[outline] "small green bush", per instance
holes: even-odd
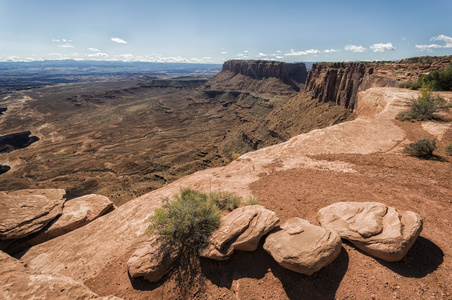
[[[209,195],[210,199],[221,209],[228,209],[230,212],[240,206],[241,201],[240,197],[232,193],[228,192],[222,192],[224,191],[220,192],[214,192],[210,194]]]
[[[424,138],[424,139],[419,140],[414,143],[410,143],[407,147],[404,148],[404,152],[409,154],[410,155],[422,158],[428,158],[434,156],[433,152],[436,148],[436,140],[434,139],[432,140]]]
[[[416,99],[411,101],[410,106],[410,110],[399,113],[396,117],[397,120],[404,121],[415,121],[413,120],[423,121],[435,119],[439,117],[435,114],[441,107],[445,107],[447,101],[439,96],[434,97],[431,91],[427,88],[421,88],[421,95]]]
[[[183,250],[188,249],[191,251],[198,249],[205,243],[211,234],[219,225],[221,212],[217,205],[205,194],[189,188],[181,189],[181,195],[175,195],[173,201],[168,200],[162,207],[155,210],[155,214],[150,217],[150,224],[146,231],[149,234],[156,234],[163,235],[171,246],[179,247]]]
[[[445,151],[447,155],[452,156],[452,143],[449,144],[445,146]]]
[[[452,63],[448,68],[441,70],[436,70],[429,73],[425,75],[421,75],[416,82],[410,83],[405,83],[401,84],[401,87],[409,88],[414,89],[418,89],[422,87],[427,86],[434,91],[452,91]]]
[[[248,197],[243,201],[243,203],[245,206],[250,205],[255,205],[259,204],[260,200],[259,198],[252,196]]]

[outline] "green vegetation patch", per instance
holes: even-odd
[[[434,139],[432,140],[424,138],[419,140],[414,143],[409,144],[408,146],[404,148],[404,152],[409,154],[410,155],[415,156],[421,158],[430,158],[436,156],[432,153],[436,148],[436,140]]]
[[[426,88],[422,88],[421,91],[421,95],[416,99],[411,101],[409,110],[399,113],[396,117],[397,120],[404,121],[412,121],[416,120],[419,121],[423,121],[435,119],[440,119],[436,114],[437,111],[444,108],[447,108],[449,105],[445,99],[439,96],[433,96],[432,92]]]

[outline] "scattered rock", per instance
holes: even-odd
[[[16,239],[24,237],[38,231],[62,213],[62,208],[64,201],[65,190],[61,189],[27,189],[10,192],[0,192],[0,239]]]
[[[100,195],[91,194],[76,198],[75,198],[65,202],[61,216],[52,224],[27,242],[30,245],[35,245],[59,236],[83,226],[89,223],[95,219],[101,216],[108,211],[115,208],[113,204],[107,197]]]
[[[61,275],[51,274],[43,274],[26,266],[27,265],[1,251],[0,252],[0,298],[3,299],[89,299],[107,299],[112,300],[120,298],[110,296],[101,298],[82,283]]]
[[[393,208],[380,203],[372,202],[339,202],[321,209],[317,215],[322,226],[335,231],[343,238],[348,240],[361,250],[373,256],[386,261],[392,262],[401,260],[412,246],[422,230],[423,222],[422,218],[416,213],[409,211],[399,211]]]
[[[139,277],[143,277],[151,282],[158,282],[165,274],[169,272],[173,264],[179,256],[179,249],[170,249],[163,236],[156,235],[150,238],[135,251],[127,262],[128,269],[130,276],[134,278]]]
[[[277,261],[280,266],[302,274],[311,275],[336,259],[341,251],[341,240],[338,234],[331,230],[310,224],[308,221],[300,218],[290,218],[285,224],[281,226],[281,230],[270,233],[265,242],[264,249]]]
[[[273,229],[279,221],[279,219],[274,212],[270,211],[259,205],[252,205],[239,208],[228,214],[221,219],[220,227],[213,232],[206,247],[200,251],[200,256],[218,260],[224,260],[229,258],[232,254],[234,250],[251,251],[256,251],[261,237]]]

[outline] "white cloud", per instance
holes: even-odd
[[[250,52],[247,50],[242,51],[245,53],[246,53]]]
[[[88,48],[89,51],[94,52],[100,52],[100,50],[96,48]]]
[[[323,51],[325,53],[332,53],[337,52],[340,50],[332,49],[328,49]]]
[[[377,43],[379,44],[374,44],[370,46],[370,50],[371,49],[374,51],[372,52],[377,52],[392,51],[396,49],[392,44],[393,43],[387,43],[385,44],[381,43]]]
[[[123,59],[121,60],[127,60],[129,61],[134,59],[134,55],[132,54],[123,54],[119,56]]]
[[[303,51],[296,51],[293,49],[291,49],[290,52],[284,54],[284,55],[289,56],[296,56],[312,54],[319,54],[320,52],[320,51],[315,49],[311,49]]]
[[[122,44],[126,44],[127,42],[120,38],[116,37],[115,38],[111,38],[111,41]]]
[[[222,51],[221,54],[227,54],[227,52],[226,51]]]
[[[442,41],[445,43],[442,45],[437,44],[419,45],[415,45],[415,47],[422,51],[432,52],[433,50],[431,49],[440,48],[452,48],[452,37],[450,37],[446,36],[442,34],[431,38],[430,41]]]
[[[265,53],[259,52],[258,55],[258,57],[266,57],[267,55]]]
[[[352,45],[346,45],[344,48],[345,50],[355,52],[365,52],[366,50],[367,49],[361,46],[358,46],[354,45],[350,44]]]
[[[101,58],[107,58],[108,56],[108,54],[99,52],[97,53],[88,54],[88,57]]]
[[[68,43],[64,44],[58,45],[58,47],[65,48],[74,48],[74,46],[72,44]]]

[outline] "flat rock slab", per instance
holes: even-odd
[[[0,299],[59,299],[103,299],[118,300],[119,298],[112,296],[102,298],[94,293],[82,283],[61,275],[53,274],[43,274],[26,266],[25,264],[1,251],[0,252]]]
[[[322,226],[335,231],[343,238],[348,240],[364,252],[381,259],[389,262],[398,261],[403,258],[414,243],[421,231],[423,226],[423,220],[418,214],[411,211],[399,211],[394,208],[375,202],[339,202],[321,209],[318,213],[318,218]]]
[[[85,225],[97,218],[101,216],[108,211],[114,209],[114,205],[107,197],[100,195],[91,194],[72,199],[65,202],[63,208],[61,216],[47,228],[31,239],[26,242],[30,245],[35,245],[54,238],[76,229]]]
[[[180,252],[179,249],[171,249],[166,242],[164,237],[156,235],[151,237],[142,244],[132,255],[128,261],[127,264],[129,275],[134,278],[139,277],[143,277],[151,282],[158,282],[165,274],[169,272],[172,266],[179,256]]]
[[[234,250],[251,251],[256,251],[261,237],[273,229],[279,221],[279,219],[274,212],[266,209],[262,206],[258,205],[252,205],[236,209],[222,218],[218,229],[213,232],[206,247],[200,251],[200,256],[217,260],[224,260],[229,258],[232,254]]]
[[[61,189],[27,189],[18,191],[6,192],[0,192],[0,239],[18,239],[29,235],[40,230],[61,214],[64,201],[65,190]]]
[[[340,253],[342,244],[341,239],[337,233],[331,230],[318,226],[313,225],[306,220],[294,217],[281,226],[281,230],[270,233],[266,239],[264,244],[264,248],[277,262],[281,266],[290,270],[307,275],[311,275],[330,263],[335,260]]]

